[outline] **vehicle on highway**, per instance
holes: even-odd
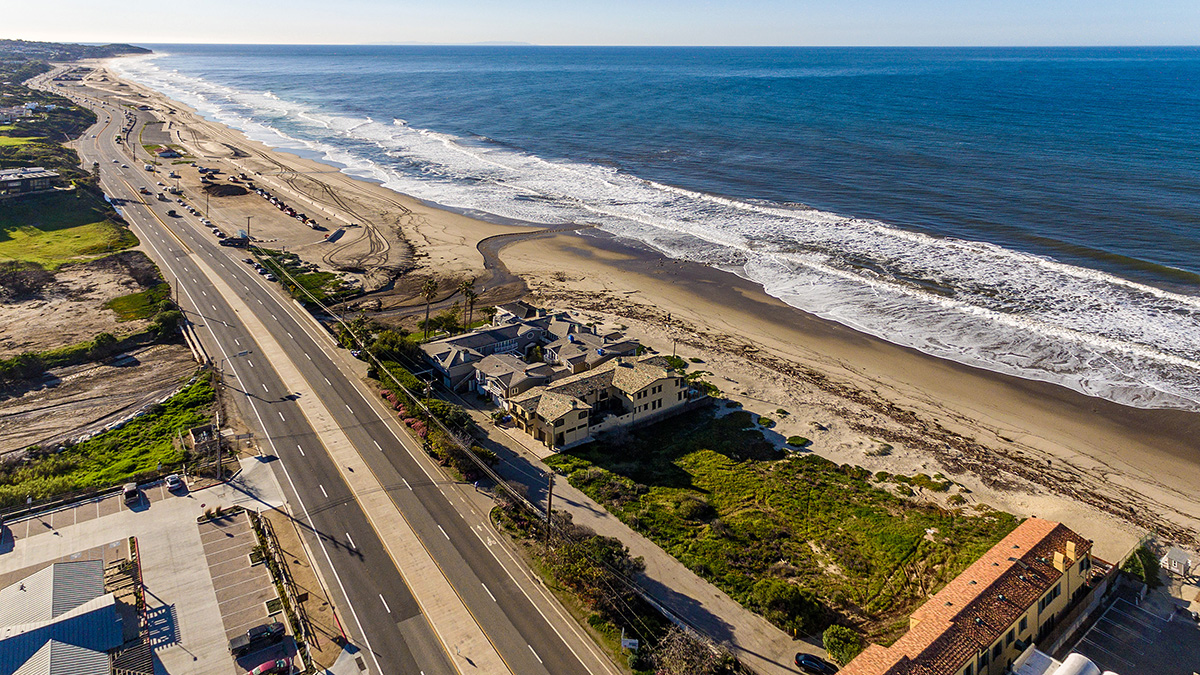
[[[122,496],[123,500],[126,505],[133,505],[139,503],[141,499],[141,495],[136,483],[126,483],[122,489]]]
[[[837,666],[814,655],[803,653],[797,653],[794,660],[796,665],[801,669],[801,671],[810,675],[835,675],[839,670]]]
[[[230,640],[229,645],[230,652],[236,657],[240,657],[262,648],[276,644],[282,641],[285,635],[285,629],[284,624],[277,622],[262,624],[249,629],[245,634],[239,635]]]
[[[175,218],[179,217],[178,213],[173,209],[169,210],[168,209],[167,215],[170,217]]]
[[[174,491],[183,487],[183,482],[181,478],[178,474],[170,474],[165,479],[165,486],[170,491]]]
[[[153,166],[149,164],[145,164],[144,166],[144,170],[150,172],[154,172],[155,170]]]
[[[291,664],[289,659],[285,658],[281,658],[266,662],[247,672],[247,675],[263,675],[282,674],[289,673]]]

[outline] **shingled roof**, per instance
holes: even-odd
[[[945,675],[956,672],[999,638],[1064,575],[1054,565],[1055,553],[1064,553],[1069,543],[1074,543],[1076,559],[1090,551],[1092,543],[1060,523],[1031,517],[1020,525],[912,614],[910,630],[890,647],[871,645],[841,671],[843,675]]]

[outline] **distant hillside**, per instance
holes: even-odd
[[[150,49],[124,44],[110,44],[101,46],[0,39],[0,60],[23,60],[70,61],[87,58],[104,58],[128,54],[142,54],[151,53]]]

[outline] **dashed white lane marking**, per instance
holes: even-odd
[[[412,489],[410,485],[405,478],[401,477],[402,481],[407,489],[411,490]]]
[[[332,386],[330,381],[328,378],[324,378],[327,384],[328,385]]]
[[[346,407],[349,412],[353,415],[354,413],[353,411],[347,403],[346,406]]]
[[[390,607],[389,607],[381,593],[380,595],[379,593],[379,597],[385,608],[390,615],[391,612]]]
[[[297,447],[298,450],[302,456],[306,456],[304,452],[302,447],[298,444]]]
[[[249,367],[254,368],[254,366],[251,360],[247,360],[247,363],[251,366]]]
[[[449,542],[450,538],[443,528],[439,525],[438,526],[439,529]]]
[[[294,340],[294,336],[289,332],[287,332],[289,338]]]
[[[544,665],[544,663],[540,657],[531,645],[527,645],[535,657],[539,662],[539,663]]]
[[[357,550],[357,546],[356,545],[348,532],[347,531],[346,536],[351,548],[355,550]]]
[[[328,496],[326,491],[323,486],[324,485],[319,484],[319,488],[321,491],[324,497],[328,498]]]
[[[307,359],[311,361],[311,356],[310,356],[306,353],[305,355]]]
[[[240,342],[236,337],[234,340],[236,345],[240,346]]]
[[[486,585],[481,583],[485,591],[493,601],[493,602],[497,602],[496,599],[489,589],[488,589]]]
[[[269,390],[266,384],[264,382],[262,385],[264,391],[269,393]]]
[[[216,311],[216,309],[215,305],[211,305],[213,311]]]
[[[284,413],[280,412],[278,413],[281,419],[281,420],[286,421],[286,419],[283,414]]]
[[[257,301],[258,301],[260,305],[264,304],[261,299],[257,299]]]

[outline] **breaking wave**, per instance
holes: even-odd
[[[580,223],[643,242],[673,257],[715,266],[760,284],[766,292],[797,308],[900,345],[973,366],[1057,384],[1131,406],[1200,409],[1200,298],[1161,289],[1102,272],[983,242],[938,237],[806,207],[706,194],[643,179],[604,165],[545,159],[481,137],[463,137],[413,127],[398,116],[386,122],[332,113],[266,92],[241,91],[157,65],[158,55],[119,59],[111,65],[124,75],[193,106],[209,118],[240,130],[255,140],[338,164],[348,174],[379,181],[398,192],[468,213],[540,224]]]

